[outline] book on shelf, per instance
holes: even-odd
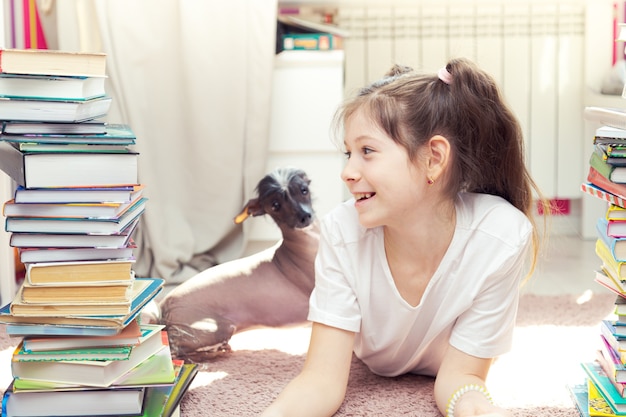
[[[33,285],[24,280],[20,286],[18,293],[20,298],[13,301],[19,303],[41,305],[74,304],[74,303],[89,304],[112,303],[110,304],[122,303],[130,306],[131,301],[130,296],[132,285],[132,281],[128,281],[83,283],[79,285],[74,283],[63,285],[59,284],[55,285]]]
[[[616,195],[601,188],[591,183],[582,183],[580,187],[582,191],[595,197],[610,203],[620,206],[625,207],[626,205],[626,198]]]
[[[128,346],[93,347],[77,349],[73,349],[49,351],[26,351],[23,347],[23,343],[20,343],[12,355],[12,360],[20,362],[64,361],[88,361],[93,360],[106,361],[125,360],[129,359],[131,353],[132,347]]]
[[[131,239],[128,246],[119,248],[96,247],[90,248],[77,247],[65,248],[44,247],[42,248],[18,248],[19,261],[25,264],[34,263],[62,262],[85,261],[113,260],[122,259],[129,259],[133,257],[136,246]]]
[[[107,123],[101,119],[95,119],[76,123],[49,122],[35,121],[4,121],[0,130],[1,134],[12,135],[41,135],[58,134],[62,135],[75,134],[83,135],[92,134],[105,134]]]
[[[600,174],[607,178],[611,181],[617,183],[622,184],[626,183],[626,166],[618,166],[610,164],[600,155],[596,152],[592,152],[589,162],[590,166],[597,170]]]
[[[626,411],[626,399],[621,396],[604,371],[598,362],[594,361],[595,362],[582,362],[581,365],[587,376],[591,380],[611,409],[615,413],[622,413],[623,416]]]
[[[139,184],[138,185],[111,187],[93,187],[77,188],[27,189],[20,186],[16,188],[14,195],[14,199],[15,203],[69,204],[73,203],[77,204],[110,203],[126,203],[137,200],[137,198],[143,195],[144,186]]]
[[[0,97],[0,119],[6,121],[12,120],[29,121],[58,122],[80,122],[102,117],[107,115],[113,99],[109,96],[103,96],[84,100],[40,100],[32,99]]]
[[[604,126],[606,126],[618,129],[626,129],[626,110],[621,108],[590,106],[589,106],[584,108],[583,116],[585,120]]]
[[[82,76],[92,77],[101,76],[106,76],[106,54],[95,52],[80,52],[44,49],[24,49],[6,48],[0,50],[0,72],[5,73],[39,75]]]
[[[39,263],[28,264],[26,267],[25,282],[30,285],[37,286],[70,285],[78,285],[110,283],[129,285],[133,279],[132,272],[132,267],[135,262],[135,259],[115,259],[117,260],[96,261],[57,262]]]
[[[41,153],[23,152],[19,150],[16,144],[0,140],[0,169],[8,175],[19,185],[25,188],[42,188],[85,187],[127,185],[138,185],[138,153],[131,151],[127,152],[101,153],[70,152],[66,153],[55,152]]]
[[[0,139],[8,142],[20,144],[42,145],[107,145],[129,146],[136,144],[136,135],[129,125],[123,124],[103,124],[103,131],[100,133],[88,133],[84,134],[73,132],[36,133],[22,134],[16,134],[6,130],[12,125],[5,121],[4,133],[0,133]],[[74,123],[72,125],[90,124],[88,123]],[[45,125],[60,125],[60,123],[55,124],[49,123]]]
[[[105,86],[105,77],[50,76],[44,75],[5,74],[0,74],[0,97],[44,99],[61,100],[85,100],[106,95]]]
[[[142,414],[144,407],[144,399],[147,388],[143,387],[121,388],[89,388],[47,391],[33,390],[15,390],[13,381],[4,392],[2,403],[2,416],[9,417],[71,416],[137,416]]]
[[[135,229],[139,220],[135,220],[120,232],[106,235],[100,234],[91,234],[37,233],[12,233],[9,238],[9,246],[19,248],[77,248],[81,247],[96,248],[116,248],[128,246],[131,239],[132,233]]]
[[[126,326],[117,334],[105,336],[50,336],[46,337],[38,336],[25,336],[22,340],[24,350],[28,352],[36,352],[60,350],[79,349],[97,347],[124,346],[133,346],[138,344],[141,333],[139,322],[135,319]]]
[[[19,217],[7,217],[5,220],[5,231],[9,232],[24,233],[46,233],[53,234],[57,233],[78,234],[119,234],[129,225],[143,214],[146,204],[147,198],[141,198],[133,204],[117,218],[90,218],[86,219],[66,218]]]
[[[121,203],[119,202],[95,203],[18,203],[13,199],[4,202],[2,212],[5,217],[34,217],[53,218],[57,217],[70,218],[106,218],[113,219],[117,218],[139,200],[140,196],[137,196],[133,201]]]
[[[167,346],[164,337],[163,325],[141,324],[142,336],[139,344],[132,348],[129,358],[125,360],[101,360],[79,361],[49,361],[27,362],[11,360],[11,369],[14,378],[47,381],[72,384],[105,387],[111,386],[114,382],[151,356]]]
[[[12,336],[35,335],[104,335],[118,333],[131,321],[137,317],[143,307],[160,293],[164,285],[164,280],[159,278],[152,278],[136,277],[133,283],[133,291],[131,297],[130,313],[116,315],[94,315],[90,316],[80,315],[71,315],[64,313],[47,312],[43,314],[39,313],[26,316],[12,314],[12,302],[8,303],[0,309],[0,323],[7,324],[6,331]]]

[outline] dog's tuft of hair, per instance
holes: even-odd
[[[310,180],[303,170],[291,167],[281,167],[274,170],[262,178],[256,186],[257,197],[250,200],[235,219],[235,223],[242,223],[249,215],[258,216],[269,214],[279,227],[284,226],[291,228],[303,228],[309,226],[314,218],[314,213],[310,191]]]

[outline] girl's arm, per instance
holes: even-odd
[[[487,359],[475,357],[462,352],[449,345],[436,379],[434,390],[437,406],[444,416],[449,417],[491,416],[496,417],[510,417],[512,413],[493,404],[485,383],[492,359]],[[454,405],[453,415],[448,415],[448,407],[452,398]]]
[[[290,382],[277,398],[265,411],[261,416],[265,417],[285,417],[330,416],[334,414],[343,402],[346,390],[351,363],[355,333],[313,322],[310,344],[302,372]]]

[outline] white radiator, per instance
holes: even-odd
[[[350,31],[350,36],[344,40],[346,61],[345,74],[346,95],[350,95],[355,89],[379,78],[395,63],[405,64],[417,69],[436,71],[452,57],[465,56],[475,61],[494,76],[501,86],[507,100],[520,120],[525,135],[528,166],[545,195],[554,198],[580,198],[579,186],[586,173],[583,152],[587,152],[583,140],[584,46],[585,6],[579,2],[504,2],[500,4],[466,1],[429,3],[373,5],[341,5],[338,10],[337,25]]]

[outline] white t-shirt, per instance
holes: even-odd
[[[510,350],[517,308],[520,282],[524,275],[532,231],[531,224],[524,214],[502,198],[484,194],[461,193],[456,204],[456,227],[449,247],[426,289],[418,306],[413,307],[402,298],[395,285],[386,259],[382,227],[367,229],[359,224],[353,199],[331,211],[322,221],[320,245],[315,263],[316,284],[310,299],[309,320],[356,332],[354,352],[374,373],[385,376],[394,376],[410,372],[436,376],[448,344],[468,354],[483,358],[493,358]]]

